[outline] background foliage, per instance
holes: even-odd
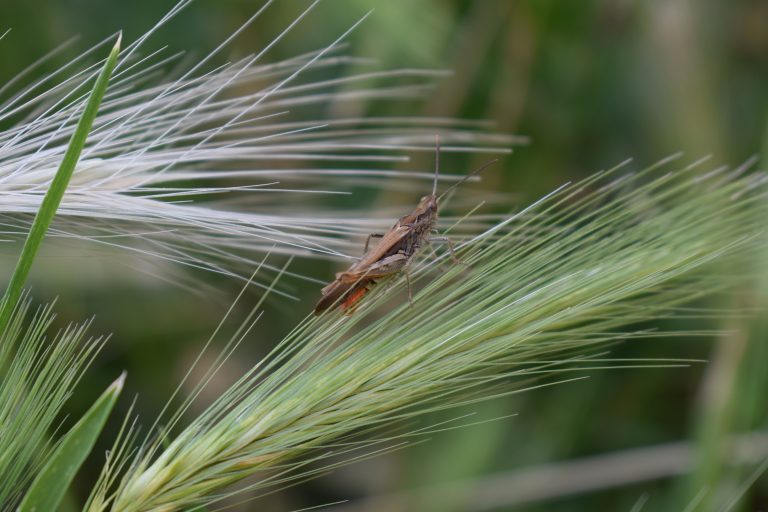
[[[402,115],[428,114],[493,120],[499,130],[531,136],[531,142],[485,174],[483,185],[472,186],[480,198],[490,190],[509,192],[522,205],[564,183],[633,157],[641,168],[681,149],[691,161],[711,153],[713,162],[735,165],[762,151],[767,140],[768,6],[759,0],[642,2],[629,0],[576,2],[485,0],[481,2],[450,0],[328,0],[311,17],[312,30],[294,33],[270,53],[273,60],[314,49],[341,32],[372,7],[377,10],[351,38],[350,54],[378,59],[382,67],[434,67],[454,70],[423,103],[404,103]],[[627,344],[614,350],[613,357],[702,358],[712,362],[681,369],[635,369],[591,373],[591,379],[472,407],[482,420],[515,413],[516,417],[434,435],[430,442],[354,466],[266,499],[263,509],[293,509],[352,496],[372,506],[368,498],[416,489],[400,506],[409,510],[462,510],[461,500],[444,501],[440,484],[488,497],[510,485],[511,472],[573,458],[696,438],[702,455],[727,432],[765,427],[766,411],[758,399],[765,382],[735,379],[751,361],[759,361],[766,331],[760,320],[745,319],[726,326],[706,320],[672,320],[656,327],[700,332],[728,328],[739,335],[700,335]],[[105,257],[75,244],[66,253],[45,248],[31,278],[36,300],[62,296],[57,309],[64,322],[96,315],[91,332],[114,332],[88,381],[92,392],[71,399],[69,409],[79,415],[124,367],[129,372],[123,396],[141,395],[139,415],[152,419],[190,363],[240,285],[200,274],[219,291],[213,295],[194,295],[141,273],[141,261]],[[62,64],[79,50],[121,28],[129,42],[143,33],[173,5],[171,1],[2,0],[2,28],[14,27],[2,44],[1,81],[76,33],[82,38],[50,65]],[[723,476],[704,463],[689,482],[667,478],[557,498],[560,483],[540,474],[538,482],[553,496],[522,505],[525,510],[628,510],[647,492],[650,510],[680,510],[679,490],[723,481]],[[259,7],[246,0],[197,1],[159,33],[169,47],[205,54]],[[259,331],[224,373],[234,379],[311,308],[318,292],[314,285],[292,283],[302,300],[297,304],[272,300]],[[235,41],[227,60],[267,45],[277,28],[292,20],[305,1],[279,1],[254,27]],[[366,189],[347,201],[406,209],[420,196]],[[760,306],[759,297],[745,290],[713,299],[707,306],[714,308]],[[296,269],[325,280],[337,268],[332,262],[298,263]],[[475,166],[485,158],[444,157],[445,169],[458,172]],[[758,483],[744,510],[757,509],[768,500],[765,481]],[[515,504],[469,499],[478,509],[513,510]],[[735,402],[707,392],[707,386],[726,389],[733,382]],[[98,464],[93,460],[80,485],[85,494]],[[8,249],[1,260],[8,276],[16,253]],[[222,380],[206,390],[212,398],[227,384]],[[127,399],[115,406],[127,410]],[[376,104],[365,111],[375,115]]]

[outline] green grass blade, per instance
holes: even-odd
[[[18,509],[19,512],[35,512],[56,510],[75,474],[91,450],[109,415],[122,389],[125,377],[124,373],[113,383],[106,390],[86,413],[65,436],[44,467],[36,477]]]
[[[34,259],[61,201],[84,147],[108,84],[109,79],[116,65],[120,47],[121,37],[119,36],[95,83],[82,115],[70,140],[66,152],[36,215],[7,288],[0,304],[0,330],[5,328],[12,311],[20,297]]]

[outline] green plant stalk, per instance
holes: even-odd
[[[738,425],[738,410],[743,386],[739,374],[746,364],[749,347],[749,337],[746,323],[741,319],[736,319],[725,326],[726,333],[719,338],[713,350],[712,362],[703,383],[702,398],[695,425],[695,433],[697,452],[693,471],[683,482],[681,508],[688,506],[692,499],[696,499],[696,510],[705,511],[722,510],[723,503],[730,499],[730,495],[737,486],[733,477],[736,473],[732,469],[732,461],[728,460],[730,438]]]
[[[32,484],[18,509],[19,512],[28,512],[56,510],[64,496],[69,485],[85,459],[90,452],[108,417],[122,389],[125,378],[125,372],[116,380],[107,389],[66,435],[51,456]]]
[[[729,334],[721,339],[715,348],[708,379],[715,382],[705,382],[703,397],[693,429],[693,434],[697,447],[697,459],[694,470],[680,482],[676,506],[694,506],[701,511],[724,510],[725,504],[730,502],[744,511],[745,503],[738,503],[739,497],[733,495],[747,477],[749,470],[733,468],[728,456],[732,437],[746,431],[766,428],[765,390],[768,385],[768,377],[763,369],[768,353],[768,322],[764,315],[756,314],[754,318],[735,319],[723,328]],[[768,273],[765,268],[768,255],[768,248],[764,248],[755,260],[753,273],[756,278],[736,292],[732,300],[736,310],[764,311],[768,303]],[[764,142],[763,155],[768,154],[768,137]],[[768,124],[764,133],[768,134]]]
[[[746,478],[743,470],[733,468],[728,458],[730,440],[733,435],[741,432],[765,427],[764,391],[768,382],[763,366],[768,354],[768,323],[763,315],[758,314],[755,318],[735,320],[726,325],[724,330],[730,334],[720,341],[713,351],[712,369],[705,378],[714,382],[704,383],[703,397],[691,431],[697,447],[697,459],[693,471],[679,481],[673,503],[673,507],[706,511],[723,509],[725,503],[733,501],[735,490]],[[768,304],[768,275],[764,263],[768,254],[768,250],[763,249],[763,253],[756,258],[753,272],[756,278],[750,285],[742,287],[732,298],[736,308],[763,312]],[[766,126],[763,147],[763,167],[768,153],[768,123]],[[745,506],[736,499],[734,506]]]
[[[36,215],[7,288],[0,304],[0,329],[4,330],[12,312],[20,297],[33,262],[45,235],[60,204],[88,137],[112,73],[116,65],[121,43],[121,35],[119,35],[96,81],[77,125],[67,147],[66,152]]]

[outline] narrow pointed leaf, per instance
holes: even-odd
[[[32,484],[25,497],[18,509],[19,512],[36,512],[56,510],[76,473],[91,450],[109,415],[122,389],[125,377],[123,373],[117,380],[113,382],[86,413],[64,437]]]
[[[4,329],[15,305],[18,301],[35,257],[43,239],[59,206],[84,147],[108,84],[111,75],[116,65],[120,47],[121,37],[119,36],[96,81],[58,169],[36,215],[7,288],[0,304],[0,329]]]

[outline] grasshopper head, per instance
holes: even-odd
[[[421,198],[418,205],[416,209],[418,211],[429,212],[427,211],[437,210],[438,203],[438,199],[436,195],[426,195]]]

